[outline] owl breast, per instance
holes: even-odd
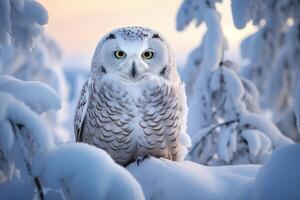
[[[150,80],[134,85],[127,85],[114,81],[103,80],[93,82],[91,96],[83,126],[82,135],[82,140],[105,150],[118,164],[125,165],[134,161],[140,156],[149,156],[162,157],[173,160],[177,160],[180,152],[180,146],[178,137],[181,127],[183,104],[182,99],[178,90],[179,85],[173,85],[163,82]]]

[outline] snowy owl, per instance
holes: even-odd
[[[76,141],[88,143],[104,150],[118,163],[124,166],[134,161],[147,156],[161,157],[172,160],[179,160],[184,157],[190,144],[190,139],[186,132],[186,118],[187,112],[185,92],[177,71],[173,55],[165,39],[157,32],[151,29],[142,27],[127,27],[114,30],[103,37],[96,49],[92,61],[91,72],[88,79],[84,84],[76,110],[74,125]]]

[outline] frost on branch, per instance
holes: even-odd
[[[108,154],[101,150],[84,144],[68,144],[56,146],[49,130],[40,117],[22,101],[28,101],[28,96],[24,97],[20,94],[13,96],[15,91],[11,94],[9,90],[2,91],[2,87],[0,94],[0,195],[0,199],[23,199],[25,196],[28,199],[74,199],[143,199],[143,194],[138,184],[126,170],[115,164]],[[12,86],[20,84],[24,93],[35,90],[36,94],[42,94],[49,97],[53,96],[53,91],[43,84],[33,83],[25,83],[15,79],[5,76],[0,79],[8,79]],[[35,96],[31,95],[31,108],[39,108],[39,112],[44,112],[54,104],[46,98],[35,100]]]
[[[263,109],[270,110],[274,121],[284,134],[296,141],[300,139],[297,133],[295,116],[293,110],[293,97],[297,80],[300,75],[300,70],[299,66],[300,60],[300,17],[299,12],[300,6],[300,2],[296,0],[270,0],[264,1],[256,0],[246,1],[232,0],[233,19],[237,28],[243,28],[250,19],[258,28],[258,31],[244,40],[241,47],[242,56],[249,61],[247,65],[242,67],[242,75],[255,83],[261,95],[260,102]]]
[[[39,3],[33,0],[1,0],[0,3],[0,47],[4,44],[9,44],[13,43],[17,46],[28,48],[32,47],[33,42],[40,34],[43,30],[42,26],[48,22],[48,14],[45,8]]]
[[[183,72],[183,79],[186,83],[187,87],[187,91],[189,102],[188,131],[192,138],[193,146],[190,151],[189,155],[189,159],[208,165],[238,164],[243,163],[262,163],[269,155],[272,149],[284,144],[291,143],[292,141],[283,136],[273,123],[262,117],[257,114],[260,110],[257,104],[258,98],[258,92],[255,86],[251,82],[238,76],[238,67],[233,63],[223,59],[223,54],[226,49],[226,41],[220,23],[220,15],[215,8],[215,1],[185,0],[182,5],[177,16],[177,26],[178,30],[183,30],[194,18],[199,26],[202,21],[206,24],[207,30],[199,47],[191,53],[189,60]]]

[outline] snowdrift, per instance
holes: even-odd
[[[218,200],[230,199],[231,200],[264,200],[268,199],[277,200],[287,199],[292,200],[300,200],[300,191],[298,187],[300,184],[300,144],[292,144],[276,149],[264,165],[244,165],[222,166],[212,167],[214,166],[205,166],[189,161],[175,162],[164,159],[150,158],[143,161],[138,166],[134,162],[127,168],[138,181],[142,187],[146,199],[157,199],[166,200],[173,199]]]
[[[251,196],[256,174],[259,168],[259,165],[251,165],[229,166],[219,167],[205,166],[189,161],[175,162],[163,159],[150,158],[145,160],[138,166],[134,163],[127,167],[128,169],[141,185],[146,199],[159,199],[163,200],[176,199],[184,199],[197,200],[201,199],[206,200],[218,200],[229,199],[233,200],[246,199],[252,199]]]

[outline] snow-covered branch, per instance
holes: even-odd
[[[13,45],[5,45],[0,48],[0,74],[9,75],[25,81],[40,81],[51,87],[57,92],[62,103],[61,108],[58,112],[54,111],[50,111],[42,115],[46,120],[51,131],[55,136],[55,141],[60,143],[70,141],[72,140],[71,135],[67,133],[66,128],[67,120],[72,117],[67,113],[69,109],[68,102],[68,87],[64,73],[60,64],[60,59],[61,55],[59,47],[53,39],[43,33],[37,40],[36,38],[35,46],[30,50],[21,48],[17,48]],[[26,95],[30,97],[35,91],[33,90]],[[12,85],[9,83],[2,86],[8,89],[7,85]],[[42,95],[35,98],[48,98]],[[10,88],[14,90],[17,88]],[[58,101],[53,101],[54,103]]]
[[[299,33],[300,19],[299,11],[300,7],[300,2],[296,0],[270,0],[264,1],[256,0],[246,1],[232,0],[232,9],[234,22],[237,28],[243,28],[249,20],[258,27],[258,31],[251,35],[244,40],[241,46],[242,56],[249,61],[247,65],[243,66],[241,74],[255,83],[261,95],[260,102],[262,108],[271,112],[273,119],[283,133],[294,140],[299,140],[299,136],[297,132],[295,121],[295,116],[293,110],[293,97],[295,90],[296,83],[300,74],[299,64],[300,55],[299,51],[300,47]]]
[[[226,39],[223,34],[222,28],[220,24],[220,15],[216,9],[215,5],[216,1],[186,0],[182,4],[177,16],[177,30],[183,30],[195,18],[197,26],[204,22],[207,27],[207,31],[204,36],[201,45],[191,53],[189,60],[183,71],[183,80],[186,81],[189,106],[188,125],[188,132],[192,137],[193,145],[192,150],[189,155],[189,159],[205,164],[214,165],[248,163],[262,163],[268,156],[273,149],[283,144],[291,143],[292,141],[283,136],[279,130],[269,121],[261,117],[257,114],[260,110],[257,103],[258,99],[258,92],[254,85],[246,79],[242,78],[238,75],[238,67],[233,63],[224,59],[223,54],[227,47]]]
[[[9,44],[13,43],[17,46],[21,46],[26,48],[30,48],[34,42],[35,39],[40,35],[43,30],[42,26],[48,22],[48,14],[45,8],[41,4],[36,1],[32,0],[1,0],[0,5],[0,47],[5,44]]]
[[[0,75],[0,91],[7,92],[13,95],[17,99],[24,103],[28,106],[34,111],[40,114],[44,112],[47,112],[51,110],[59,110],[61,107],[60,102],[60,98],[55,91],[45,84],[37,81],[22,81],[7,75]]]

